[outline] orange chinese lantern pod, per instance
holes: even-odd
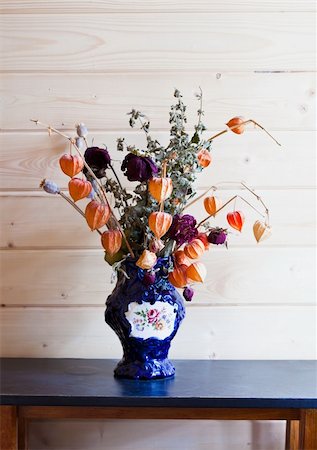
[[[159,239],[164,235],[166,234],[172,223],[173,218],[170,214],[163,212],[152,212],[150,215],[148,220],[149,226],[151,230],[158,239]]]
[[[146,270],[150,269],[156,264],[157,258],[156,254],[148,250],[144,250],[143,252],[135,264],[139,267]]]
[[[197,259],[201,257],[205,250],[205,246],[203,242],[199,239],[196,238],[184,247],[184,251],[185,255],[192,259]]]
[[[243,225],[245,220],[244,215],[241,211],[235,211],[233,212],[229,212],[227,215],[227,220],[230,226],[235,229],[241,232]]]
[[[106,204],[102,204],[95,200],[91,200],[87,205],[85,211],[85,217],[88,224],[92,231],[100,228],[105,225],[108,221],[110,216],[110,207]]]
[[[201,167],[205,168],[208,167],[212,160],[212,158],[210,152],[206,149],[201,149],[198,153],[197,155],[198,163]]]
[[[148,183],[148,185],[149,191],[153,198],[154,198],[160,203],[164,201],[168,198],[169,198],[171,194],[173,189],[172,180],[171,178],[163,177],[162,178],[158,177],[153,177],[155,178],[150,179]]]
[[[176,287],[179,288],[185,287],[187,285],[188,281],[186,273],[187,267],[186,265],[175,265],[173,271],[169,273],[169,274],[168,278],[171,284]]]
[[[215,196],[209,196],[204,199],[204,206],[207,213],[212,216],[215,216],[216,212],[221,208],[222,204],[222,200]]]
[[[257,220],[254,224],[253,227],[253,231],[255,238],[258,243],[270,237],[271,233],[271,227]]]
[[[73,177],[82,171],[84,164],[83,160],[79,155],[63,154],[59,160],[59,162],[61,169],[64,173],[70,177]]]
[[[186,271],[186,274],[189,279],[193,281],[199,282],[203,282],[206,276],[207,272],[206,267],[200,262],[195,262],[189,266]]]
[[[92,186],[90,182],[88,181],[82,180],[78,178],[73,178],[69,181],[68,186],[69,192],[74,201],[75,202],[88,196],[92,190]]]
[[[234,117],[226,124],[231,130],[233,132],[237,134],[242,134],[245,130],[245,123],[244,125],[245,119],[242,117]],[[230,128],[233,127],[235,128]]]
[[[207,234],[202,232],[199,232],[197,236],[197,239],[201,240],[203,243],[206,251],[207,250],[208,250],[210,246],[210,244],[208,240]]]
[[[102,245],[106,251],[110,256],[114,255],[120,250],[122,242],[122,233],[118,230],[107,230],[102,234],[101,239]]]
[[[193,262],[188,257],[183,250],[178,250],[173,254],[174,260],[176,265],[184,265],[187,267]]]

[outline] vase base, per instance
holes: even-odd
[[[175,373],[175,369],[173,365],[168,358],[161,360],[137,361],[127,361],[123,359],[120,361],[114,371],[115,377],[119,378],[123,378],[143,380],[161,379],[164,378],[173,377]]]

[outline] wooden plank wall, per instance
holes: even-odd
[[[54,178],[64,189],[68,181],[57,169],[59,156],[67,147],[62,139],[36,128],[28,119],[39,118],[71,133],[76,122],[85,121],[96,144],[106,143],[112,152],[117,137],[124,135],[129,143],[144,146],[143,133],[128,130],[126,112],[135,106],[151,116],[154,135],[163,142],[168,141],[168,111],[174,87],[181,89],[188,106],[189,128],[193,128],[197,106],[193,95],[201,85],[205,98],[205,121],[210,133],[220,130],[230,117],[237,115],[253,118],[267,127],[283,145],[281,150],[260,131],[251,130],[243,136],[227,135],[214,142],[213,165],[201,175],[198,190],[224,180],[245,180],[258,190],[270,207],[274,232],[270,240],[256,246],[251,234],[251,226],[256,216],[248,210],[245,234],[230,236],[230,250],[212,249],[205,258],[208,269],[208,281],[197,289],[196,300],[187,307],[187,318],[174,343],[171,354],[174,358],[306,359],[316,357],[315,247],[315,95],[314,0],[272,0],[147,0],[59,0],[0,0],[2,40],[1,71],[1,177],[0,182],[1,208],[2,305],[1,352],[3,356],[120,358],[121,350],[116,338],[103,322],[104,301],[111,289],[109,268],[105,266],[97,235],[89,232],[79,216],[59,199],[42,193],[37,186],[43,177]],[[105,447],[113,449],[197,449],[214,448],[218,450],[265,449],[283,449],[283,425],[274,423],[159,423],[110,423],[33,424],[30,449],[100,449]],[[237,185],[221,191],[224,200],[234,194]],[[192,212],[201,217],[201,206],[196,205]],[[225,214],[216,223],[225,225]]]

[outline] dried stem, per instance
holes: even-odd
[[[241,185],[256,197],[257,200],[262,204],[265,209],[265,215],[263,214],[256,208],[250,203],[241,196],[240,195],[236,195],[230,199],[216,211],[213,215],[209,215],[208,217],[204,219],[198,224],[197,228],[199,227],[209,219],[217,214],[223,209],[230,203],[238,198],[239,198],[243,201],[260,215],[264,218],[266,218],[266,223],[269,227],[269,211],[267,207],[259,195],[258,195],[250,188],[244,183],[240,182]],[[209,189],[216,189],[216,186],[213,186]],[[219,184],[217,185],[221,184],[223,183],[217,183]]]
[[[70,141],[76,150],[83,160],[85,167],[96,182],[102,194],[104,202],[108,205],[112,215],[115,222],[122,234],[124,240],[130,253],[132,258],[136,257],[135,256],[131,247],[120,224],[113,211],[108,200],[106,193],[102,185],[90,167],[86,162],[84,156],[76,144],[73,138],[61,132],[55,128],[43,123],[38,120],[31,119],[36,125],[40,125],[44,126],[48,131],[50,135],[52,131],[53,132],[65,138]]]
[[[83,211],[67,196],[64,193],[60,191],[57,193],[70,204],[78,212],[85,218],[85,215]],[[102,234],[99,229],[96,230],[101,236]]]
[[[183,211],[194,204],[205,196],[209,191],[213,189],[214,191],[216,187],[212,186],[205,191],[205,192],[200,195],[195,199],[193,201],[186,205],[185,206],[183,209]]]
[[[252,119],[250,119],[243,122],[233,126],[229,127],[226,129],[218,133],[207,140],[207,142],[210,142],[216,138],[226,133],[230,130],[234,130],[234,129],[246,124],[251,123],[258,127],[266,133],[270,138],[274,140],[277,145],[281,146],[281,145],[265,128],[261,125]]]

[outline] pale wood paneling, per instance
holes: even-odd
[[[205,450],[222,448],[226,450],[250,450],[250,437],[252,436],[253,449],[260,450],[284,450],[285,423],[281,421],[228,421],[224,422],[218,421],[191,421],[139,420],[128,420],[123,423],[115,420],[93,421],[86,422],[82,421],[66,420],[68,421],[32,421],[30,425],[30,448],[36,450],[43,450],[48,441],[51,448],[62,450],[85,450],[89,449],[100,450],[108,449],[111,442],[111,450],[116,450],[120,449],[129,450],[141,449],[152,450]],[[221,441],[223,447],[219,447]],[[149,440],[145,436],[150,436]]]
[[[171,13],[188,12],[225,12],[229,13],[238,12],[274,12],[297,11],[314,11],[316,7],[314,0],[264,0],[241,0],[237,1],[231,0],[199,0],[194,2],[191,0],[89,0],[69,0],[65,1],[37,0],[36,2],[29,0],[0,0],[0,11],[3,13],[21,13],[25,14],[36,13],[63,14],[86,13],[107,13],[120,12],[125,13],[146,12],[150,13],[163,12]]]
[[[235,305],[245,305],[258,306],[262,304],[290,305],[294,304],[307,305],[315,303],[315,278],[314,263],[315,253],[314,248],[233,248],[229,250],[214,247],[202,257],[208,269],[208,277],[204,284],[196,287],[197,292],[195,299],[190,305],[199,306],[203,304],[230,306]],[[1,252],[2,259],[3,277],[1,303],[8,306],[13,305],[29,306],[34,305],[53,305],[64,307],[75,305],[102,306],[114,286],[110,284],[111,268],[103,260],[103,250],[63,250],[49,251],[5,250]]]
[[[251,131],[241,136],[229,133],[215,140],[214,144],[212,164],[198,176],[198,186],[203,189],[222,181],[245,181],[251,186],[265,188],[307,187],[311,188],[316,185],[316,175],[315,166],[312,162],[315,156],[315,132],[274,132],[282,144],[280,148],[261,131]],[[20,191],[24,189],[36,190],[43,178],[51,179],[58,183],[61,188],[66,188],[69,180],[60,170],[58,162],[59,158],[64,152],[68,152],[68,145],[67,141],[56,135],[50,137],[45,133],[8,133],[0,134],[1,145],[0,150],[1,167],[0,188]],[[126,153],[116,152],[116,137],[125,135],[127,144],[133,144],[142,149],[145,145],[144,135],[138,132],[121,132],[92,132],[88,140],[95,136],[94,143],[101,146],[106,144],[114,161],[114,165],[124,185],[131,188],[132,184],[121,174],[120,165]],[[153,136],[164,145],[168,143],[168,133],[153,132]]]
[[[35,130],[35,125],[30,119],[38,119],[56,126],[72,129],[75,122],[84,121],[91,129],[124,131],[129,129],[127,113],[133,108],[140,110],[150,118],[153,129],[169,130],[169,107],[175,100],[173,93],[176,86],[183,94],[187,108],[188,128],[192,130],[197,121],[198,102],[194,95],[200,86],[204,93],[204,122],[208,129],[219,130],[231,117],[238,115],[254,119],[270,130],[315,130],[315,77],[313,73],[262,73],[248,72],[226,73],[223,65],[217,65],[214,72],[202,72],[203,66],[198,73],[189,72],[175,73],[120,73],[116,74],[86,73],[53,74],[49,73],[33,74],[1,74],[1,107],[4,112],[2,119],[2,129],[14,130],[21,129]],[[59,67],[53,57],[54,67]]]
[[[119,13],[110,15],[87,13],[84,17],[73,12],[70,23],[69,15],[31,14],[15,14],[3,16],[1,27],[3,33],[2,70],[13,71],[74,71],[83,70],[87,71],[128,72],[149,70],[162,72],[168,70],[184,71],[223,70],[299,70],[315,70],[314,58],[315,54],[314,41],[315,20],[313,14],[305,12],[286,12],[282,14],[266,13],[230,13],[197,13],[187,14],[179,12],[175,21],[175,15],[162,13],[152,14]]]
[[[276,306],[262,306],[257,308],[247,307],[215,308],[206,307],[196,308],[187,308],[187,316],[173,342],[170,354],[171,358],[212,359],[310,359],[316,357],[315,325],[316,308],[295,306],[287,308]],[[119,341],[112,330],[105,324],[103,310],[99,308],[33,308],[29,309],[17,308],[8,308],[2,312],[2,333],[1,346],[3,356],[109,358],[121,358],[122,351]],[[305,323],[304,327],[298,326]]]
[[[1,229],[0,242],[0,248],[17,248],[22,247],[35,248],[100,248],[100,238],[98,234],[90,231],[86,222],[73,208],[60,197],[42,193],[27,193],[23,194],[16,192],[1,197],[1,206],[0,225]],[[252,231],[252,227],[255,220],[262,219],[253,210],[240,201],[237,201],[236,206],[245,212],[246,220],[242,234],[232,229],[228,239],[229,247],[240,246],[262,247],[281,246],[288,246],[293,247],[314,245],[315,239],[315,217],[313,205],[315,204],[316,194],[314,189],[298,190],[262,190],[256,191],[269,207],[273,232],[272,237],[257,245]],[[246,191],[235,190],[218,191],[217,195],[222,198],[224,202],[233,197],[237,192],[261,210],[263,209],[259,202]],[[207,216],[203,206],[202,199],[185,212],[192,214],[199,221]],[[218,217],[209,221],[212,225],[227,228],[226,213],[231,210],[230,206],[219,213]],[[76,203],[84,210],[87,201],[83,200]],[[296,204],[296,213],[293,209]]]

